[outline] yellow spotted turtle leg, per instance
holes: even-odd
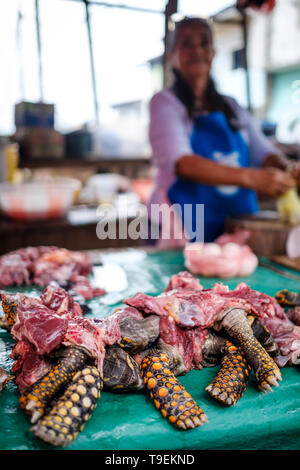
[[[258,384],[258,388],[265,392],[267,390],[272,391],[271,385],[278,386],[278,380],[282,380],[281,374],[279,368],[263,347],[255,337],[246,317],[245,310],[234,308],[227,312],[222,321],[222,325],[230,336],[241,348],[245,353],[248,363],[253,367]]]
[[[169,360],[166,354],[156,350],[147,355],[142,361],[140,367],[143,379],[148,392],[153,400],[156,407],[166,419],[175,426],[184,430],[197,427],[208,421],[207,417],[191,396],[180,383],[175,376],[169,369]]]
[[[300,306],[300,295],[297,293],[286,290],[288,289],[284,289],[282,290],[277,292],[275,296],[275,298],[279,304],[283,307],[291,307]]]
[[[211,397],[216,400],[227,406],[231,405],[235,406],[239,398],[241,398],[246,388],[251,369],[250,365],[247,362],[245,354],[241,348],[232,344],[230,341],[226,340],[223,348],[222,349],[223,356],[221,362],[221,367],[213,381],[206,388],[206,390]]]
[[[83,429],[85,424],[90,418],[101,392],[103,381],[97,368],[93,366],[89,366],[75,374],[70,384],[63,395],[58,400],[51,410],[36,423],[31,429],[36,436],[46,442],[55,446],[65,446],[71,443]]]
[[[17,295],[13,294],[2,294],[1,297],[2,303],[2,307],[5,315],[5,319],[10,328],[14,325],[16,319],[16,315],[17,307],[19,304],[19,299]]]
[[[50,369],[46,374],[29,388],[20,398],[20,403],[25,412],[31,415],[31,422],[34,423],[43,415],[47,406],[54,397],[62,391],[71,380],[74,374],[79,370],[83,368],[87,360],[88,356],[82,349],[74,347],[68,347],[63,357],[59,360],[57,364]]]

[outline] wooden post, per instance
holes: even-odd
[[[168,66],[168,62],[169,40],[169,20],[171,15],[177,12],[178,8],[178,1],[176,0],[168,0],[168,2],[165,9],[165,30],[164,43],[163,66],[163,85],[165,89],[169,84],[169,73],[170,71]]]
[[[91,29],[90,21],[89,6],[89,1],[87,0],[83,0],[85,7],[86,15],[86,19],[88,38],[89,49],[90,59],[91,71],[92,83],[94,102],[94,107],[95,119],[96,123],[99,123],[99,109],[97,91],[96,77],[94,59],[93,47]]]
[[[39,0],[35,0],[35,11],[36,27],[37,41],[38,57],[38,61],[39,81],[40,101],[43,102],[43,79],[42,58],[42,50],[41,43],[40,30],[39,9]]]
[[[246,87],[247,105],[248,109],[251,113],[252,109],[251,102],[251,89],[249,72],[248,59],[248,32],[247,15],[244,7],[237,7],[242,17],[242,29],[244,48],[243,46],[244,52],[244,67],[246,79]]]

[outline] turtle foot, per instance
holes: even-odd
[[[272,386],[278,387],[279,385],[278,381],[282,381],[282,377],[279,368],[271,358],[263,358],[262,363],[263,367],[258,369],[255,374],[257,379],[258,384],[258,388],[265,393],[268,391],[273,392]]]
[[[242,396],[246,388],[251,369],[250,365],[247,362],[246,357],[241,348],[234,345],[229,341],[226,340],[223,350],[223,357],[221,363],[221,367],[216,376],[211,383],[206,388],[207,393],[214,399],[226,406],[235,406],[237,402]]]
[[[273,386],[278,387],[279,383],[282,379],[280,370],[278,366],[261,345],[255,338],[250,338],[245,345],[246,349],[244,348],[245,353],[249,363],[252,365],[255,372],[256,379],[258,384],[258,388],[264,392],[271,391]]]
[[[34,423],[38,421],[44,414],[47,406],[69,383],[76,372],[77,371],[83,368],[88,356],[83,350],[75,347],[69,347],[66,351],[62,359],[54,366],[40,379],[29,388],[20,398],[20,404],[22,409],[31,416],[31,422]]]
[[[281,380],[281,374],[279,368],[259,341],[255,337],[251,327],[246,317],[246,312],[241,309],[233,308],[227,312],[222,321],[222,325],[236,344],[244,351],[247,361],[253,369],[257,380],[259,389],[265,391],[270,390],[272,386],[278,386],[278,381]]]
[[[141,372],[145,385],[150,396],[153,400],[156,407],[166,419],[176,427],[185,430],[195,428],[203,424],[209,420],[201,408],[197,404],[186,390],[180,383],[175,376],[169,369],[169,360],[166,354],[159,351],[154,351],[144,358],[140,366]]]
[[[36,436],[46,442],[55,446],[65,446],[71,443],[83,429],[84,425],[90,418],[97,401],[100,396],[102,385],[102,380],[99,372],[97,368],[93,366],[88,366],[74,375],[70,384],[63,395],[62,395],[48,413],[43,416],[31,429]]]

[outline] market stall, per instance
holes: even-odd
[[[7,2],[6,18],[16,19],[16,31],[8,21],[6,37],[14,38],[18,59],[11,75],[18,78],[18,85],[8,83],[7,97],[0,114],[0,408],[0,450],[111,450],[116,451],[161,450],[297,450],[300,444],[300,182],[299,145],[299,48],[285,50],[300,41],[298,23],[291,21],[290,35],[286,36],[286,18],[299,18],[299,1],[241,0],[216,6],[203,2],[166,1],[113,3],[98,0],[66,1],[29,0]]]
[[[264,394],[258,390],[252,372],[246,392],[235,407],[225,407],[211,399],[204,390],[216,373],[216,367],[190,371],[179,379],[207,414],[209,422],[193,430],[183,431],[172,427],[153,406],[150,399],[142,392],[132,392],[120,393],[102,392],[92,417],[75,441],[66,448],[72,450],[82,449],[127,450],[150,449],[227,449],[277,449],[293,450],[299,448],[299,425],[300,387],[298,366],[287,366],[281,369],[283,379],[279,387],[274,389],[273,393]],[[128,283],[127,288],[121,292],[111,292],[105,296],[88,302],[92,310],[91,316],[104,317],[118,306],[123,298],[134,294],[137,290],[153,295],[160,293],[167,284],[171,276],[184,269],[183,253],[176,251],[161,252],[130,249],[103,254],[98,252],[93,253],[94,261],[99,262],[100,258],[105,263],[116,263],[125,270]],[[21,410],[18,401],[19,395],[15,384],[11,381],[2,393],[0,398],[2,417],[0,428],[1,449],[50,449],[51,447],[35,438],[29,430],[30,426],[28,419]],[[254,289],[262,290],[273,297],[283,287],[293,291],[298,290],[299,282],[288,277],[292,271],[284,268],[284,276],[264,267],[259,267],[250,277],[225,281],[231,290],[243,279]],[[13,343],[9,334],[1,329],[1,365],[9,370],[12,362],[9,356]],[[205,288],[209,288],[221,280],[200,278],[201,282]],[[14,289],[8,291],[20,291],[38,295],[39,289],[24,288]]]

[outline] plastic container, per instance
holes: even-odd
[[[107,173],[105,174],[98,174],[91,177],[89,179],[87,182],[87,187],[91,192],[93,199],[98,203],[113,203],[118,191],[119,175],[115,174]]]
[[[0,207],[4,214],[13,219],[20,220],[43,220],[64,217],[72,205],[74,200],[74,188],[70,184],[54,182],[31,182],[20,184],[0,184]]]

